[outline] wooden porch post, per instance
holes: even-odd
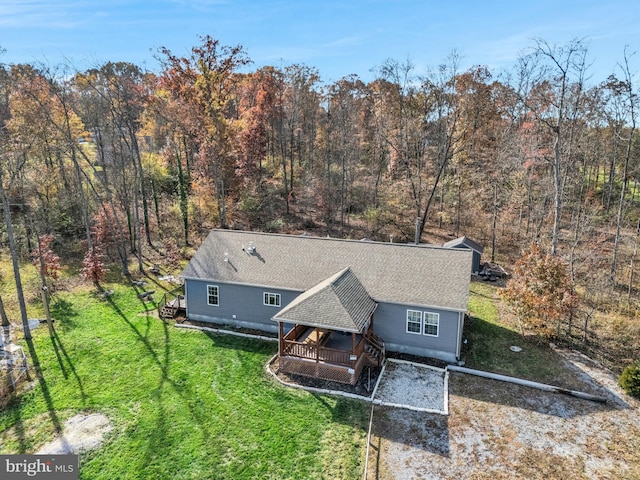
[[[284,333],[283,322],[278,322],[279,328],[279,357],[280,355],[281,357],[284,352]]]
[[[356,333],[354,332],[352,332],[352,339],[351,354],[354,355],[355,355],[356,345]]]

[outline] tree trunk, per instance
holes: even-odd
[[[640,219],[639,217],[636,227],[636,234],[633,241],[634,243],[633,253],[631,257],[630,264],[630,270],[628,288],[628,298],[627,300],[630,305],[632,295],[634,278],[635,258],[637,257],[638,249],[638,242],[640,234]]]
[[[140,201],[139,197],[141,196],[139,188],[142,182],[141,173],[138,168],[137,162],[133,158],[134,168],[134,184],[133,199],[135,242],[135,249],[138,262],[138,270],[142,273],[144,269],[142,258],[142,225],[140,217]]]
[[[595,310],[595,308],[592,308],[589,313],[585,316],[585,318],[583,326],[583,344],[587,345],[588,339],[588,329],[589,321]]]
[[[154,212],[156,220],[157,227],[161,232],[161,221],[159,205],[159,199],[154,179],[150,177],[150,182],[152,194],[154,205]]]
[[[0,184],[0,195],[2,202],[8,238],[16,288],[16,293],[18,300],[25,340],[26,339],[31,339],[31,334],[29,326],[28,319],[21,278],[18,255],[15,242],[10,207],[7,196],[3,187]]]
[[[0,314],[1,326],[4,327],[9,327],[10,323],[5,310],[1,294],[0,297]]]
[[[345,222],[345,214],[346,206],[345,202],[346,176],[346,154],[343,153],[342,157],[341,166],[341,182],[340,205],[340,231],[344,230]]]
[[[280,147],[282,160],[283,186],[283,195],[285,200],[286,208],[286,214],[289,215],[290,211],[289,198],[287,170],[287,162],[286,147],[286,143],[282,137],[282,130],[281,128],[280,143]]]
[[[419,245],[421,236],[425,227],[429,212],[429,210],[438,187],[439,183],[448,161],[448,153],[446,153],[443,158],[441,162],[435,178],[434,183],[429,194],[428,200],[421,218],[418,223],[418,229],[416,229],[415,239],[415,243]],[[450,150],[447,148],[447,152]]]
[[[147,191],[143,167],[140,154],[139,147],[135,133],[129,128],[133,148],[134,158],[134,163],[136,163],[137,169],[139,172],[139,182],[143,211],[143,220],[144,224],[146,241],[148,246],[153,246],[150,234],[150,227],[148,207]]]
[[[562,206],[562,180],[560,160],[561,160],[560,147],[560,127],[558,126],[556,130],[556,136],[554,144],[553,180],[554,184],[554,220],[552,233],[551,254],[556,255],[557,254]]]
[[[462,206],[461,183],[462,183],[460,174],[458,174],[457,182],[456,187],[456,196],[457,198],[455,228],[455,236],[459,238],[459,233],[461,225],[461,212]]]
[[[632,77],[629,69],[627,53],[625,49],[625,72],[626,80],[625,84],[629,105],[629,111],[631,126],[627,140],[627,144],[623,174],[623,180],[620,197],[620,201],[616,223],[616,234],[614,244],[614,248],[611,271],[611,281],[615,287],[615,281],[618,257],[623,212],[623,208],[628,180],[629,171],[629,167],[636,126],[635,107],[635,95],[632,88]]]
[[[36,235],[37,239],[38,253],[39,258],[40,270],[41,285],[43,306],[44,310],[50,337],[54,337],[54,332],[50,313],[49,302],[48,287],[46,282],[45,267],[44,258],[43,258],[41,241],[38,232],[34,231]]]
[[[176,157],[178,173],[179,204],[182,220],[185,246],[189,246],[189,229],[188,206],[188,198],[185,177],[183,169],[179,146],[176,146]],[[184,142],[185,150],[185,156],[187,156],[186,151],[186,141]]]
[[[629,165],[631,154],[631,150],[633,139],[633,132],[635,125],[634,125],[630,133],[627,146],[627,152],[625,157],[625,161],[623,169],[623,180],[620,195],[620,199],[618,207],[618,211],[616,221],[616,232],[614,242],[614,248],[610,275],[612,284],[615,286],[617,267],[619,248],[621,237],[621,231],[624,211],[626,191],[628,176]]]
[[[493,214],[491,236],[491,262],[495,264],[495,257],[497,229],[498,206],[497,197],[497,192],[498,188],[497,181],[494,185],[494,191]]]
[[[291,132],[291,141],[289,155],[289,192],[294,192],[294,135],[294,131],[292,127]]]
[[[84,190],[84,186],[82,171],[75,153],[75,147],[73,147],[71,156],[75,171],[78,183],[78,189],[80,200],[82,213],[82,217],[85,229],[85,237],[87,242],[88,250],[93,249],[93,243],[91,233],[91,225],[89,219],[87,200]]]

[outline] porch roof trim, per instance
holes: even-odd
[[[377,304],[371,297],[351,269],[347,267],[334,275],[301,294],[273,317],[273,321],[290,323],[339,331],[360,333],[364,330],[377,306]]]

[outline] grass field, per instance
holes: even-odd
[[[472,282],[469,303],[470,319],[465,324],[465,337],[468,342],[462,355],[467,367],[570,388],[575,384],[573,375],[569,374],[565,364],[558,354],[546,344],[540,344],[527,340],[514,328],[507,325],[499,316],[498,305],[500,301],[497,288],[489,284]],[[521,347],[521,352],[512,352],[511,346]]]
[[[276,343],[178,329],[156,318],[153,304],[142,304],[133,288],[117,284],[107,284],[115,293],[107,299],[81,285],[57,294],[53,306],[56,336],[51,339],[45,326],[35,329],[32,343],[21,342],[32,358],[33,387],[0,414],[0,453],[32,453],[55,437],[67,419],[77,414],[98,412],[106,415],[114,425],[101,448],[81,454],[81,479],[349,479],[362,477],[369,407],[366,403],[288,389],[271,379],[263,367],[276,350]],[[520,377],[580,390],[584,386],[553,349],[527,341],[500,317],[496,286],[472,282],[469,306],[471,318],[466,324],[463,357],[468,367]],[[472,429],[475,421],[460,413],[477,409],[475,380],[465,380],[462,396],[455,396],[461,382],[452,384],[453,413],[443,431],[448,436],[451,461],[461,458],[456,453],[456,429]],[[35,300],[29,303],[30,315],[38,316],[40,307]],[[387,429],[387,440],[397,438],[395,423]],[[398,444],[406,446],[417,440],[414,436]],[[489,396],[493,398],[505,390],[502,385]],[[443,434],[438,430],[428,430],[427,437]],[[522,352],[512,352],[513,344],[522,347]],[[491,408],[498,409],[506,400],[502,399]],[[480,407],[488,405],[483,397]],[[512,397],[520,399],[520,391]]]
[[[0,452],[5,453],[31,453],[51,439],[67,419],[80,412],[101,412],[109,418],[114,426],[102,447],[81,455],[80,478],[85,479],[258,479],[350,479],[362,476],[368,407],[365,403],[287,389],[269,377],[264,368],[266,362],[276,351],[276,344],[228,336],[216,336],[176,329],[154,317],[153,305],[144,306],[131,287],[108,285],[116,292],[106,300],[89,291],[82,293],[60,293],[54,303],[53,315],[56,320],[56,336],[51,340],[45,326],[35,330],[32,344],[29,348],[34,365],[32,377],[41,381],[0,414]]]

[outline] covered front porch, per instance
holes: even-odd
[[[366,340],[364,335],[355,333],[348,333],[300,325],[296,325],[285,335],[281,335],[280,356],[280,368],[285,372],[299,374],[327,380],[355,384],[364,366]]]
[[[279,364],[282,371],[336,382],[356,384],[365,364],[380,366],[384,358],[384,346],[381,340],[374,335],[372,328],[374,311],[377,305],[368,295],[350,269],[346,269],[303,294],[273,318],[279,323]],[[285,334],[284,322],[293,324],[292,328]]]

